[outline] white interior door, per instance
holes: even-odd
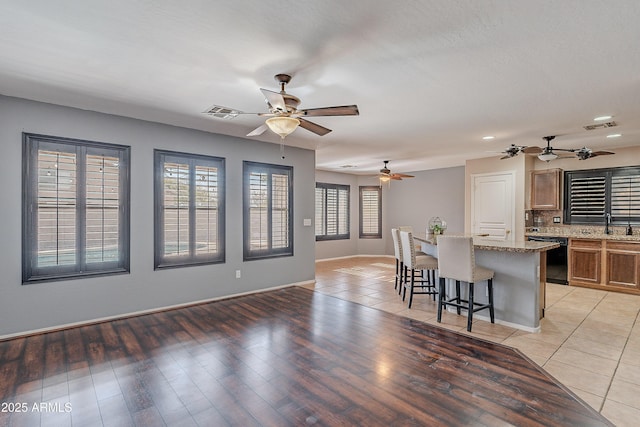
[[[471,205],[472,234],[485,234],[492,238],[506,240],[514,240],[513,228],[515,220],[515,196],[514,191],[515,171],[487,174],[472,174]]]

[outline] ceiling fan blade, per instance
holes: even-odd
[[[264,89],[260,89],[268,103],[274,108],[287,113],[287,109],[284,98],[280,93]]]
[[[607,151],[596,151],[591,153],[591,157],[605,155],[610,155],[615,154],[615,153]]]
[[[306,109],[298,111],[304,116],[310,116],[308,117],[317,116],[350,116],[359,115],[359,113],[357,105],[348,105],[346,106],[337,106],[320,108]]]
[[[262,124],[262,125],[252,131],[245,136],[256,136],[260,135],[265,132],[268,128],[266,124]]]
[[[539,154],[543,152],[542,148],[533,146],[531,147],[526,147],[522,149],[522,153],[523,152],[526,154]]]
[[[297,119],[301,122],[299,126],[320,136],[323,136],[332,131],[332,130],[312,122],[302,119]]]
[[[392,180],[402,180],[402,177],[398,176],[394,174],[393,174],[388,177]]]
[[[411,175],[398,173],[395,173],[392,175],[404,178],[412,178],[415,176]]]
[[[502,157],[501,156],[500,160],[506,159],[514,157],[515,156],[507,155],[506,155]]]

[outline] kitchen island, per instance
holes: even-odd
[[[540,318],[544,316],[545,301],[546,251],[558,247],[559,243],[524,241],[509,241],[489,239],[477,236],[473,236],[476,264],[495,271],[493,283],[495,322],[531,332],[537,332],[540,328]],[[434,237],[414,233],[414,239],[421,244],[423,251],[437,257],[437,245]],[[475,300],[480,303],[487,302],[486,293],[481,282],[476,286]],[[481,311],[473,317],[488,320],[488,316],[484,316]]]

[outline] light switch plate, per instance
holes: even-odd
[[[312,224],[311,220],[310,218],[307,218],[303,219],[303,225],[306,226],[311,226]]]

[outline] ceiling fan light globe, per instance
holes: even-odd
[[[301,122],[298,119],[284,116],[285,117],[273,117],[266,120],[265,123],[269,128],[273,132],[281,136],[282,140],[283,139],[297,129]]]
[[[558,156],[558,155],[552,152],[544,152],[540,154],[539,153],[538,157],[540,160],[548,162],[552,160],[555,160]]]
[[[379,178],[380,181],[383,182],[389,182],[391,179],[391,177],[387,175],[381,175]]]

